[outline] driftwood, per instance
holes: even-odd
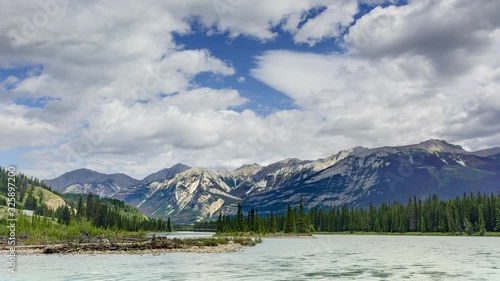
[[[42,253],[47,254],[72,253],[75,252],[95,252],[93,251],[103,252],[110,251],[108,252],[119,251],[136,251],[158,249],[171,249],[184,248],[187,246],[182,243],[178,243],[182,241],[175,239],[160,239],[158,237],[154,240],[144,242],[124,243],[90,243],[75,245],[67,245],[69,244],[61,245],[49,246],[43,249]],[[198,245],[189,245],[192,246],[203,246],[200,244]]]
[[[82,243],[76,243],[68,242],[67,244],[21,245],[16,246],[16,249],[25,254],[111,254],[115,253],[120,254],[128,253],[133,254],[157,254],[171,252],[186,252],[209,253],[235,252],[246,246],[252,246],[261,242],[248,238],[224,238],[226,237],[214,238],[180,239],[176,238],[171,239],[163,236],[153,236],[150,240],[138,239],[123,239],[119,242],[115,240],[110,241],[106,238],[97,239],[95,236],[92,242]],[[10,250],[4,245],[0,245],[0,253]]]

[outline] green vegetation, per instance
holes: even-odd
[[[15,177],[16,219],[16,235],[26,243],[54,243],[58,242],[80,240],[98,236],[111,238],[116,237],[131,237],[144,236],[147,231],[173,231],[170,219],[166,222],[160,219],[149,219],[137,209],[127,205],[123,202],[115,199],[101,198],[90,193],[86,195],[74,194],[67,194],[61,195],[54,192],[38,180],[18,173]],[[0,188],[3,192],[0,196],[0,236],[7,236],[9,229],[6,227],[8,223],[7,200],[7,191],[8,174],[5,169],[0,168]],[[33,216],[24,215],[20,210],[33,210]]]
[[[18,189],[17,191],[18,195],[24,195],[23,193],[28,185],[38,186],[49,191],[52,191],[51,188],[41,181],[36,178],[30,177],[27,176],[21,173],[17,173],[15,176],[15,180],[16,186]],[[8,177],[8,172],[5,168],[1,167],[0,168],[0,183],[3,185],[0,185],[0,193],[5,194],[7,193],[7,184],[9,176]]]
[[[149,219],[143,215],[140,211],[127,205],[123,202],[115,199],[104,199],[90,193],[85,196],[79,195],[64,195],[68,202],[70,207],[66,206],[60,207],[55,211],[55,215],[59,223],[63,223],[69,225],[72,217],[76,218],[76,222],[80,222],[84,219],[91,222],[95,227],[102,228],[107,228],[119,230],[133,231],[133,232],[141,230],[150,231],[168,231],[168,226],[166,222],[160,219]]]
[[[15,197],[15,209],[21,209],[32,210],[38,213],[52,215],[55,208],[65,204],[63,200],[58,195],[51,191],[51,188],[46,185],[42,182],[35,178],[27,176],[21,173],[16,174],[14,178],[9,182],[8,170],[0,166],[0,206],[7,206],[8,183],[14,184],[16,188]]]
[[[108,198],[101,198],[93,194],[92,199],[98,200],[100,204],[105,204],[112,207],[116,209],[121,213],[129,215],[137,215],[143,217],[145,216],[137,209],[131,206],[120,200]],[[87,205],[88,200],[89,196],[83,196],[83,198],[81,194],[62,194],[61,196],[72,208],[77,209],[80,202],[80,198],[82,199],[80,204]]]
[[[302,198],[297,209],[288,206],[286,214],[271,214],[260,217],[257,211],[251,210],[246,218],[242,215],[240,204],[236,216],[225,216],[221,214],[216,222],[211,222],[215,227],[218,233],[247,233],[251,234],[281,233],[307,233],[311,231],[329,233],[386,233],[418,235],[427,234],[460,235],[465,234],[470,235],[493,236],[500,232],[500,195],[472,193],[444,201],[440,200],[437,195],[430,196],[423,201],[414,197],[409,199],[408,204],[402,204],[395,202],[391,204],[382,203],[378,208],[370,204],[369,208],[350,208],[346,205],[327,208],[313,208],[305,213]]]
[[[32,216],[28,216],[18,212],[16,215],[17,219],[16,226],[16,236],[26,244],[42,244],[69,243],[88,242],[95,237],[108,238],[110,241],[120,239],[132,237],[141,237],[145,236],[146,232],[141,230],[136,232],[125,231],[117,229],[103,228],[97,227],[91,222],[84,218],[78,223],[75,218],[71,218],[69,225],[57,223],[57,219],[49,217],[44,217],[36,215]],[[0,236],[8,236],[9,229],[6,228],[7,223],[5,219],[0,219]]]
[[[301,198],[298,209],[288,206],[286,215],[276,215],[271,212],[270,215],[264,216],[260,216],[258,211],[251,209],[247,216],[243,216],[242,207],[239,203],[236,217],[230,216],[225,216],[220,212],[217,222],[205,222],[203,223],[208,230],[210,228],[210,224],[215,225],[215,229],[218,234],[228,234],[237,235],[243,233],[248,233],[248,235],[275,233],[281,232],[288,233],[308,234],[311,230],[311,225],[303,203],[303,199]]]

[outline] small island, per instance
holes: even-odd
[[[142,238],[135,239],[122,237],[120,241],[116,240],[111,241],[106,238],[97,237],[93,238],[94,242],[53,244],[47,245],[25,245],[17,247],[17,254],[119,254],[157,254],[177,252],[206,253],[216,253],[235,252],[240,250],[246,246],[255,246],[260,240],[246,237],[234,238],[189,238],[181,239],[177,238],[157,237],[154,236],[146,239]],[[7,254],[9,250],[1,249],[0,253]]]

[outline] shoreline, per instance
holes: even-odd
[[[171,248],[135,249],[125,249],[111,250],[107,249],[99,250],[92,250],[78,249],[65,250],[68,246],[63,244],[61,245],[53,245],[36,247],[28,246],[29,247],[20,246],[16,247],[16,255],[37,255],[41,256],[54,255],[149,255],[147,254],[156,255],[171,253],[232,253],[241,251],[246,247],[244,246],[230,241],[229,243],[215,246],[194,246],[183,248]],[[53,249],[58,247],[62,250],[52,253],[45,253],[46,249]],[[0,255],[5,256],[10,252],[4,249],[0,249]]]
[[[314,239],[316,238],[312,235],[314,234],[271,234],[264,236],[261,238],[280,239]]]
[[[383,232],[318,232],[309,234],[288,234],[281,233],[277,234],[255,235],[246,234],[232,235],[218,235],[212,238],[189,238],[183,239],[173,238],[173,239],[158,237],[154,239],[144,241],[112,243],[107,240],[91,243],[60,243],[37,245],[16,245],[16,255],[77,255],[81,254],[86,255],[124,255],[128,254],[137,255],[157,255],[169,253],[232,253],[242,251],[245,247],[254,246],[258,243],[262,242],[262,239],[316,239],[315,235],[322,236],[320,235],[385,236],[408,236],[439,237],[500,237],[500,232],[490,232],[483,236],[462,234],[458,233],[432,233],[410,232],[401,233]],[[0,255],[5,256],[10,253],[8,245],[0,245]]]
[[[487,232],[484,236],[478,235],[467,235],[466,233],[460,234],[461,233],[456,233],[428,232],[405,232],[403,233],[395,232],[340,232],[316,232],[311,235],[345,235],[362,236],[366,235],[379,236],[420,236],[435,237],[439,236],[446,237],[500,237],[500,232]]]
[[[250,238],[210,238],[188,239],[175,239],[158,238],[147,241],[137,242],[111,243],[108,241],[103,241],[96,243],[69,243],[34,245],[17,245],[15,249],[16,255],[62,255],[85,254],[95,255],[100,254],[133,254],[137,255],[150,254],[156,255],[166,253],[228,253],[240,251],[249,246],[254,246],[258,243]],[[3,245],[0,248],[0,254],[5,256],[10,253],[9,246]]]
[[[285,238],[294,239],[314,239],[314,233],[309,234],[289,233],[275,233],[261,234],[239,233],[221,233],[219,234],[215,234],[214,237],[223,238],[258,238],[263,239],[263,238],[267,239],[269,238],[273,239],[275,238],[282,239],[280,238],[287,239]]]

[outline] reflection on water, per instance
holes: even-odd
[[[263,243],[236,253],[216,254],[172,253],[155,256],[149,255],[116,255],[42,256],[21,256],[18,263],[19,267],[16,278],[7,280],[402,280],[500,280],[500,239],[484,237],[422,237],[400,236],[355,236],[319,235],[314,239],[265,239]],[[0,280],[6,276],[2,273]]]

